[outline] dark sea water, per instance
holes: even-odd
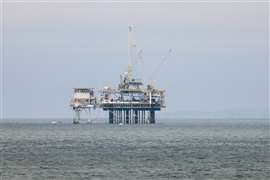
[[[123,126],[104,124],[83,124],[79,125],[65,124],[24,124],[4,123],[0,124],[0,180],[19,179],[17,180],[30,179],[123,179],[214,179],[270,179],[270,165],[269,124],[267,120],[213,120],[209,121],[203,120],[181,120],[177,123],[169,123],[150,125],[137,125]]]

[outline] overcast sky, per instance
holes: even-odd
[[[184,2],[174,3],[44,3],[4,3],[4,50],[4,99],[0,99],[4,102],[4,118],[26,118],[71,117],[72,112],[68,105],[73,87],[93,87],[99,89],[106,85],[116,86],[119,80],[119,74],[126,70],[128,62],[128,51],[127,41],[129,24],[135,25],[134,34],[137,46],[143,50],[143,60],[137,70],[139,75],[147,82],[156,65],[170,48],[174,51],[171,56],[154,77],[157,86],[166,90],[167,109],[163,113],[169,113],[185,111],[216,112],[230,113],[235,112],[247,112],[266,117],[269,111],[268,104],[268,67],[268,3],[261,3],[188,3]]]

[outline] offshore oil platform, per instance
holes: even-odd
[[[165,108],[165,91],[157,89],[154,87],[153,83],[149,83],[145,88],[142,87],[143,83],[141,79],[133,78],[133,66],[136,62],[136,57],[134,56],[134,52],[136,49],[136,45],[132,38],[132,28],[133,27],[129,26],[129,41],[128,39],[130,63],[129,61],[128,71],[123,73],[120,77],[120,82],[118,87],[114,87],[104,86],[100,91],[95,91],[94,88],[74,88],[73,94],[71,98],[70,105],[74,112],[73,123],[76,124],[80,123],[81,118],[80,115],[81,112],[88,112],[88,122],[91,122],[91,109],[101,108],[105,111],[108,111],[110,124],[155,124],[155,111],[159,111],[163,108]]]

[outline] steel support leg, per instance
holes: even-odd
[[[138,110],[136,110],[134,111],[135,115],[135,124],[138,124]]]
[[[155,112],[156,111],[152,110],[150,112],[150,124],[155,124]]]
[[[113,111],[111,110],[109,110],[109,124],[113,124]]]
[[[126,124],[129,124],[129,110],[126,110],[126,118],[125,121],[126,119]]]

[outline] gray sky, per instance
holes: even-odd
[[[73,87],[91,87],[100,88],[106,85],[117,85],[120,73],[126,70],[128,59],[127,41],[129,24],[135,24],[135,37],[137,44],[143,51],[143,61],[138,67],[138,72],[143,79],[148,80],[153,68],[167,52],[170,47],[174,52],[155,77],[156,85],[167,90],[167,108],[164,113],[179,113],[183,111],[200,112],[220,112],[220,117],[240,114],[245,111],[245,116],[251,116],[266,117],[268,113],[268,67],[268,3],[185,3],[181,3],[4,3],[4,73],[4,118],[25,118],[70,117],[72,112],[68,105]]]

